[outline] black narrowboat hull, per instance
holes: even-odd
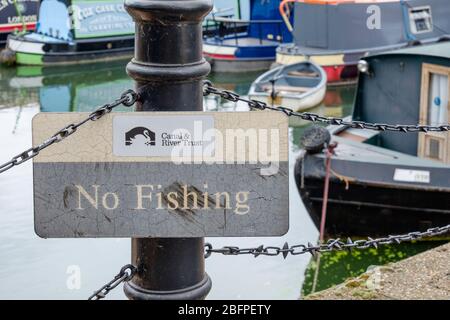
[[[351,161],[333,159],[331,165],[335,173],[330,175],[330,182],[325,231],[327,237],[334,237],[355,236],[359,237],[372,236],[381,236],[425,230],[432,227],[447,225],[450,221],[450,189],[441,185],[449,182],[448,168],[430,168],[432,177],[439,177],[442,182],[434,186],[420,186],[413,184],[400,184],[387,181],[386,177],[391,177],[393,171],[399,165],[385,164],[370,165],[362,162],[358,164]],[[323,198],[325,167],[324,158],[319,156],[305,153],[297,161],[295,167],[295,178],[298,189],[305,206],[318,229],[320,225]],[[342,181],[343,175],[347,175],[348,189],[345,181]]]
[[[7,33],[0,33],[0,49],[4,48],[6,44],[8,35]]]

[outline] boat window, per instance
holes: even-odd
[[[417,7],[411,8],[409,10],[410,25],[410,29],[413,34],[419,34],[429,32],[433,30],[432,15],[430,6],[425,6],[421,7]]]
[[[448,103],[448,89],[449,85],[448,80],[448,75],[437,74],[435,73],[431,73],[430,78],[429,90],[428,113],[428,124],[434,126],[448,123],[448,109],[447,107]]]
[[[420,113],[420,124],[436,126],[446,124],[450,122],[449,114],[449,86],[450,68],[448,67],[428,64],[424,64],[422,70],[421,98]],[[418,151],[418,155],[421,157],[439,161],[441,162],[450,163],[450,133],[446,132],[429,132],[419,134]]]
[[[440,150],[440,141],[437,139],[430,138],[428,142],[429,143],[428,152],[428,156],[432,158],[439,159],[443,158],[439,155],[441,155]]]
[[[425,137],[425,157],[431,159],[441,161],[441,162],[445,162],[446,154],[446,139],[442,137],[432,136],[428,135],[426,136]]]
[[[52,0],[43,0],[40,6],[39,13],[39,20],[37,26],[37,32],[44,35],[59,39],[70,40],[70,23],[68,10],[66,6],[63,2]]]

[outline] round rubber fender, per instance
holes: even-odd
[[[16,53],[8,48],[3,49],[5,50],[0,51],[0,64],[2,64],[10,66],[14,64],[16,60]]]

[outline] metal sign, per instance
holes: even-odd
[[[88,123],[63,141],[44,150],[33,159],[34,189],[35,231],[41,237],[182,237],[225,236],[279,236],[287,232],[289,223],[288,174],[288,120],[284,115],[262,112],[170,112],[112,113],[97,121]],[[36,144],[61,128],[85,117],[86,113],[40,113],[33,118],[33,139]]]

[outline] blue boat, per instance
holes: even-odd
[[[216,33],[204,39],[203,53],[205,57],[211,64],[213,72],[237,72],[258,71],[268,69],[275,60],[276,54],[276,48],[282,43],[288,42],[292,41],[292,35],[289,31],[282,18],[279,10],[280,0],[250,0],[250,20],[222,17],[214,17],[214,22],[224,27],[218,28]],[[230,28],[235,32],[229,32],[221,33],[221,30],[230,30]],[[245,30],[241,30],[241,26],[245,26]]]

